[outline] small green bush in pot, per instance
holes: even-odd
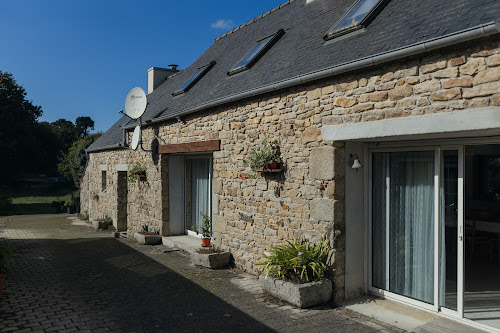
[[[295,239],[287,242],[283,245],[272,246],[269,250],[269,254],[263,254],[263,262],[259,264],[263,266],[262,271],[266,276],[270,275],[276,278],[296,283],[305,283],[319,281],[323,279],[328,266],[327,261],[330,254],[333,250],[329,245],[328,240],[321,240],[319,244],[314,244],[306,239]]]

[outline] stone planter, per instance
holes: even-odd
[[[92,225],[94,229],[106,229],[112,225],[112,222],[110,221],[92,221]]]
[[[228,252],[213,253],[205,254],[201,254],[194,250],[191,254],[191,260],[193,264],[213,269],[223,268],[228,266],[230,261],[230,253]]]
[[[329,279],[324,279],[318,282],[315,282],[303,284],[297,284],[273,278],[269,276],[266,278],[263,274],[259,278],[260,284],[264,291],[269,294],[293,305],[300,308],[304,308],[327,302],[332,298],[332,283]]]
[[[161,244],[162,240],[162,236],[152,233],[141,233],[137,232],[133,235],[140,244],[149,245],[156,245]]]

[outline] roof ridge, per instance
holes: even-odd
[[[216,42],[221,39],[234,32],[239,30],[244,27],[268,15],[273,12],[278,10],[291,3],[295,1],[296,0],[289,0],[284,3],[280,4],[278,7],[272,8],[272,9],[253,19],[235,28],[216,38],[215,38],[214,42]]]

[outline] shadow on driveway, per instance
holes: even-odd
[[[0,302],[0,322],[17,329],[30,329],[61,330],[66,329],[98,331],[155,332],[274,332],[271,329],[202,287],[205,278],[200,274],[200,285],[117,240],[110,238],[83,238],[66,240],[46,239],[1,239],[1,243],[8,243],[15,249],[14,268],[7,278],[3,298]],[[213,279],[205,282],[215,284],[219,291],[232,299],[247,296],[231,293],[230,281]],[[187,266],[181,269],[194,269]]]

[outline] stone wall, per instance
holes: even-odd
[[[161,145],[217,139],[221,139],[221,150],[213,153],[213,185],[215,196],[213,204],[214,236],[216,245],[231,251],[238,267],[256,273],[261,255],[269,246],[283,243],[287,239],[304,237],[318,242],[323,236],[332,239],[335,231],[342,232],[335,242],[334,264],[336,279],[335,299],[342,299],[344,294],[344,250],[345,246],[344,195],[344,160],[346,156],[343,143],[322,141],[321,126],[326,125],[377,120],[500,105],[500,46],[498,36],[444,50],[422,57],[417,57],[379,67],[268,94],[187,116],[182,122],[168,121],[154,128]],[[101,213],[113,214],[113,191],[106,194],[97,193],[99,164],[128,163],[138,160],[147,166],[148,181],[129,186],[129,229],[136,230],[140,224],[150,221],[165,234],[168,229],[168,178],[166,158],[162,157],[158,164],[154,164],[149,153],[138,150],[93,153],[85,180],[89,182],[91,197],[96,193],[101,198],[92,207],[92,218]],[[258,150],[264,140],[279,142],[284,171],[277,174],[255,174],[242,163],[254,147]],[[153,139],[153,128],[146,128],[142,139],[147,143]],[[116,180],[116,173],[110,168],[112,179]]]
[[[90,154],[90,159],[81,186],[81,196],[82,200],[81,211],[88,212],[92,221],[105,216],[113,218],[115,227],[117,226],[118,214],[122,199],[124,188],[118,189],[118,172],[117,167],[125,167],[129,169],[137,162],[146,168],[146,177],[135,182],[126,181],[127,189],[127,228],[130,235],[141,230],[144,224],[149,224],[152,229],[161,233],[164,224],[168,217],[163,208],[165,199],[163,197],[165,185],[162,181],[162,164],[160,156],[152,156],[151,152],[142,151],[140,148],[136,151],[125,149],[119,149],[94,153]],[[154,138],[152,129],[144,128],[143,135],[144,149],[148,150],[152,147],[146,144]],[[107,187],[106,192],[102,192],[101,181],[101,170],[105,166],[107,170]],[[130,134],[129,143],[131,138]]]

